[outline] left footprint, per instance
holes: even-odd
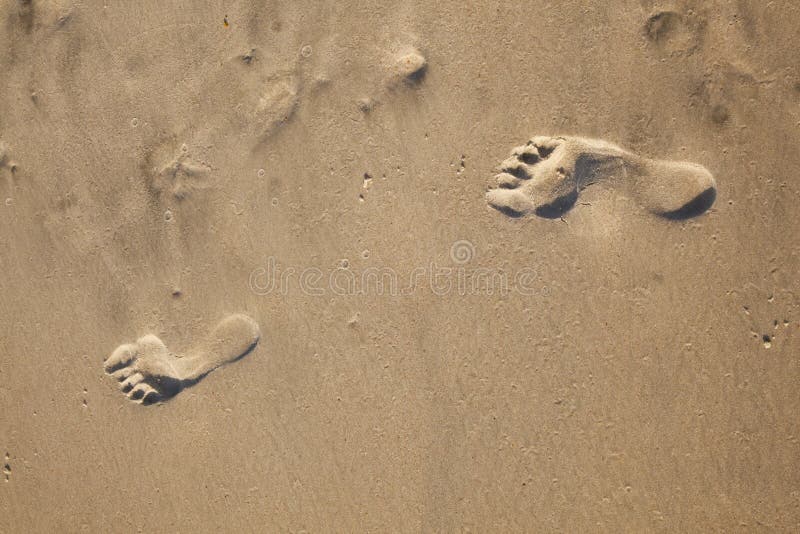
[[[603,140],[574,137],[554,137],[536,136],[523,145],[513,149],[510,156],[500,164],[501,173],[496,176],[497,187],[486,194],[487,204],[509,216],[518,217],[533,214],[548,218],[559,218],[574,206],[582,189],[594,183],[605,182],[628,193],[650,212],[668,219],[683,219],[700,215],[710,208],[716,197],[716,181],[707,169],[699,165],[683,161],[656,160],[640,156]]]
[[[121,345],[108,357],[104,364],[105,371],[120,382],[120,387],[129,399],[141,404],[151,404],[172,398],[184,389],[197,383],[215,369],[225,364],[238,360],[253,350],[260,339],[260,329],[252,318],[240,314],[234,314],[223,319],[198,346],[183,355],[173,354],[159,338],[153,335],[147,335],[130,344]]]

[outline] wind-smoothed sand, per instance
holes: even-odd
[[[617,0],[546,2],[269,2],[0,0],[0,454],[4,454],[0,493],[3,532],[253,531],[280,532],[735,532],[800,530],[800,390],[798,189],[800,102],[800,9],[795,2]]]

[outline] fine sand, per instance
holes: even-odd
[[[0,455],[0,532],[800,532],[800,243],[800,186],[793,170],[800,167],[800,5],[791,0],[436,2],[93,0],[0,0]]]

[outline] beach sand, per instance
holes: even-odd
[[[0,13],[0,452],[5,458],[0,490],[1,532],[553,532],[797,532],[800,528],[800,300],[799,183],[793,172],[800,164],[800,7],[793,0],[438,2],[1,0]]]

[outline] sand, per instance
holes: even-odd
[[[1,532],[731,532],[800,531],[800,380],[798,186],[793,170],[800,165],[800,8],[791,0],[435,2],[0,0],[0,454],[4,455],[0,490]]]

